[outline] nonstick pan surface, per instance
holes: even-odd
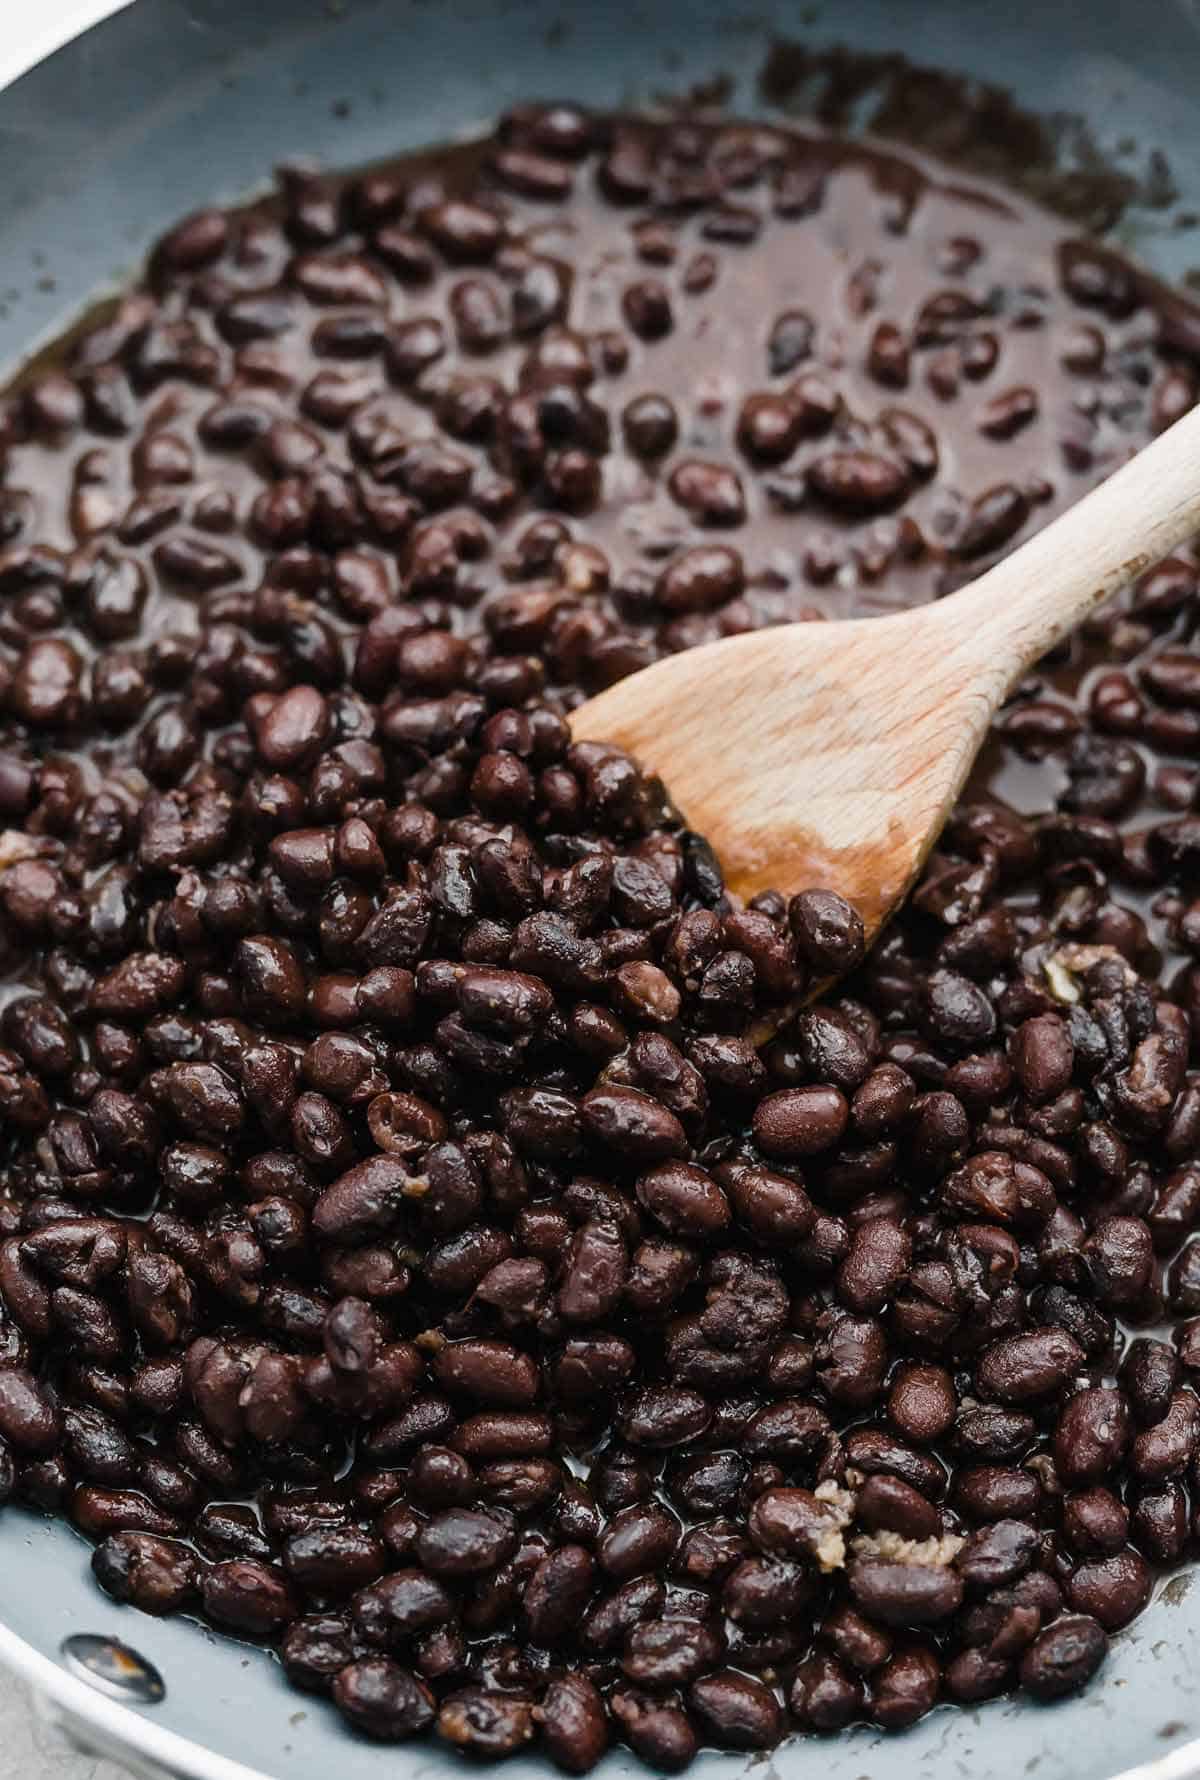
[[[1129,209],[1117,237],[1168,279],[1181,280],[1200,257],[1200,236],[1179,222],[1200,209],[1200,9],[1194,0],[1044,0],[1034,9],[1013,0],[840,0],[836,7],[726,0],[265,0],[142,0],[80,36],[0,94],[0,366],[12,365],[106,287],[129,275],[156,234],[191,207],[246,195],[274,164],[297,155],[348,165],[472,131],[518,99],[563,97],[606,106],[645,103],[725,77],[732,111],[764,112],[758,78],[774,39],[873,53],[902,51],[915,65],[960,71],[1011,91],[1031,113],[1085,118],[1088,152],[1157,186],[1157,205]],[[7,1510],[0,1518],[0,1660],[20,1671],[82,1740],[147,1772],[219,1780],[376,1780],[385,1773],[426,1780],[463,1771],[456,1757],[428,1744],[388,1751],[351,1739],[325,1706],[288,1690],[270,1656],[182,1622],[161,1623],[108,1602],[90,1582],[87,1546],[66,1526]],[[1160,1585],[1157,1601],[1116,1643],[1099,1679],[1081,1696],[1047,1709],[1013,1699],[972,1711],[939,1710],[901,1737],[860,1730],[831,1741],[793,1740],[768,1758],[705,1755],[692,1771],[701,1780],[724,1780],[756,1765],[772,1780],[815,1774],[834,1780],[1098,1780],[1137,1770],[1139,1780],[1179,1780],[1200,1772],[1200,1587],[1186,1569]],[[128,1705],[77,1677],[62,1648],[77,1633],[122,1640],[154,1665],[166,1688],[158,1702]],[[598,1772],[605,1778],[642,1771],[627,1752],[614,1751]],[[549,1772],[532,1756],[507,1765],[515,1780]]]

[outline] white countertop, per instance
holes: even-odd
[[[76,1753],[36,1717],[22,1688],[0,1671],[0,1780],[109,1780],[128,1780],[127,1771],[109,1762]],[[0,0],[0,87],[86,25],[115,8],[116,0]]]
[[[26,69],[97,20],[118,9],[130,0],[0,0],[0,87],[6,85]]]
[[[130,1780],[129,1771],[109,1761],[78,1753],[63,1740],[57,1731],[42,1723],[33,1710],[23,1689],[6,1675],[0,1675],[0,1775],[5,1780],[75,1780]]]

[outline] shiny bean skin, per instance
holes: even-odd
[[[61,1421],[52,1401],[31,1374],[19,1367],[0,1367],[0,1437],[21,1453],[42,1454],[54,1451],[61,1436]]]
[[[295,1602],[287,1583],[279,1573],[256,1560],[232,1559],[213,1566],[201,1577],[201,1596],[206,1615],[221,1626],[255,1637],[269,1637],[295,1615]]]
[[[568,1674],[552,1680],[544,1695],[538,1712],[542,1744],[558,1766],[568,1773],[585,1773],[595,1765],[607,1747],[609,1736],[604,1701],[594,1683],[584,1674]]]
[[[679,1706],[640,1694],[633,1690],[617,1687],[609,1697],[609,1707],[630,1747],[653,1768],[670,1773],[681,1771],[694,1757],[700,1741],[686,1713]]]
[[[1075,1691],[1085,1684],[1103,1661],[1107,1647],[1104,1629],[1094,1618],[1082,1614],[1059,1619],[1036,1638],[1022,1658],[1020,1676],[1022,1684],[1036,1698],[1046,1700],[1058,1698]]]
[[[761,1683],[734,1670],[717,1671],[694,1682],[688,1692],[689,1704],[713,1739],[720,1747],[740,1749],[771,1748],[779,1740],[783,1727],[782,1712],[775,1695]]]
[[[92,1563],[93,1571],[101,1587],[116,1600],[129,1602],[145,1612],[158,1615],[171,1614],[193,1605],[196,1599],[198,1570],[195,1559],[185,1546],[143,1533],[121,1532],[112,1535],[96,1548]]]
[[[1068,1580],[1066,1593],[1070,1605],[1082,1613],[1091,1615],[1109,1632],[1117,1630],[1140,1612],[1149,1597],[1151,1582],[1150,1570],[1139,1553],[1127,1548],[1110,1556],[1083,1563]]]
[[[427,1728],[434,1719],[434,1702],[428,1686],[388,1657],[367,1657],[352,1662],[339,1672],[333,1683],[332,1696],[335,1705],[353,1727],[367,1736],[383,1742],[394,1742],[406,1739]]]
[[[850,1584],[853,1597],[860,1610],[890,1626],[911,1626],[938,1622],[954,1612],[962,1601],[962,1584],[956,1573],[948,1569],[889,1562],[879,1559],[860,1559],[851,1571]]]

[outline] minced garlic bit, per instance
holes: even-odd
[[[832,1480],[825,1480],[817,1485],[812,1494],[830,1511],[828,1528],[823,1531],[812,1547],[812,1554],[822,1572],[827,1573],[843,1568],[846,1561],[846,1545],[842,1530],[852,1522],[856,1499],[855,1493]]]
[[[21,830],[11,829],[0,830],[0,872],[22,860],[35,857],[45,851],[45,843]]]
[[[850,1543],[855,1554],[860,1557],[879,1558],[913,1567],[932,1568],[946,1567],[951,1564],[965,1542],[962,1536],[948,1534],[931,1537],[922,1541],[908,1539],[893,1531],[884,1530],[874,1534],[857,1535]]]
[[[1119,963],[1127,983],[1131,985],[1138,981],[1137,974],[1115,947],[1105,944],[1088,945],[1071,942],[1058,947],[1043,960],[1042,968],[1050,990],[1056,999],[1067,1004],[1076,1004],[1082,997],[1076,978],[1101,961],[1112,960]]]
[[[1081,998],[1081,992],[1075,980],[1055,954],[1047,958],[1042,965],[1050,992],[1056,1000],[1069,1005],[1077,1003]]]
[[[816,1499],[834,1509],[836,1513],[842,1517],[841,1524],[848,1524],[853,1515],[856,1499],[854,1490],[843,1487],[831,1479],[818,1483],[813,1492]]]

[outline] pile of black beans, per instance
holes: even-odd
[[[1156,568],[1020,689],[908,906],[867,958],[856,912],[832,890],[740,900],[659,784],[616,748],[571,742],[566,716],[586,692],[669,650],[907,576],[903,598],[942,591],[1098,467],[1082,435],[1119,454],[1195,397],[1184,309],[1158,310],[1118,260],[1075,252],[1053,290],[972,297],[982,241],[921,230],[929,207],[973,208],[911,176],[907,216],[872,159],[764,129],[616,124],[558,106],[515,113],[490,144],[340,182],[291,170],[269,204],[189,218],[158,249],[145,287],[114,304],[6,400],[0,442],[0,1496],[71,1518],[110,1596],[271,1644],[295,1686],[328,1697],[354,1730],[389,1742],[429,1731],[468,1754],[497,1758],[534,1742],[570,1773],[587,1771],[615,1739],[672,1772],[704,1745],[767,1750],[792,1728],[906,1727],[941,1700],[976,1702],[1018,1687],[1044,1701],[1077,1689],[1195,1540],[1200,1358],[1200,1042],[1197,574],[1186,556]],[[675,308],[716,288],[740,315],[737,268],[819,234],[829,206],[878,178],[880,262],[926,267],[907,334],[856,291],[836,329],[766,310],[752,342],[766,390],[661,394],[654,371]],[[942,406],[947,460],[979,418],[945,392],[1006,362],[1005,328],[1047,362],[1038,402],[988,407],[987,446],[1013,453],[1009,493],[963,498],[918,415],[882,426],[889,457],[834,389],[851,327],[871,343],[866,378]],[[555,218],[572,206],[645,267],[610,316]],[[842,441],[793,473],[784,461],[825,429]],[[1067,449],[1046,417],[1083,386]],[[1062,472],[1029,480],[1026,426]],[[1015,256],[1024,222],[978,217]],[[895,516],[919,483],[934,517]]]

